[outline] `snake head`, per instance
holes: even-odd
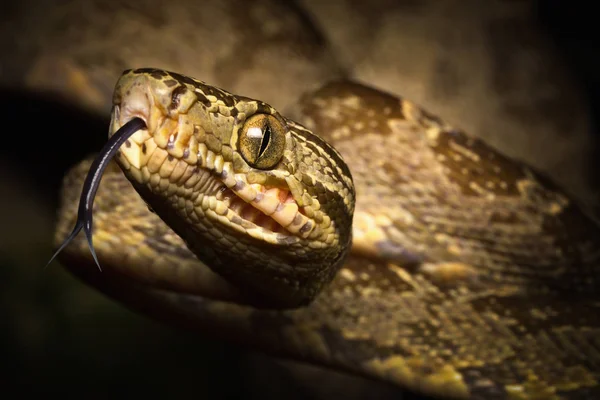
[[[136,132],[121,148],[116,161],[150,207],[181,236],[200,260],[247,293],[252,303],[269,307],[294,307],[309,303],[333,277],[341,265],[350,246],[355,194],[350,172],[338,152],[319,137],[300,125],[281,116],[274,108],[263,102],[235,95],[182,75],[155,69],[126,70],[115,87],[110,135],[133,118],[142,118],[147,128]]]

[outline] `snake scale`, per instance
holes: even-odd
[[[304,99],[299,115],[316,135],[261,102],[234,95],[179,74],[150,69],[126,71],[116,86],[111,133],[134,116],[143,117],[148,127],[126,142],[117,160],[134,187],[159,217],[152,215],[118,171],[107,176],[95,210],[96,245],[101,264],[108,263],[111,269],[93,278],[110,286],[109,292],[126,303],[144,303],[145,312],[171,315],[197,327],[230,332],[235,340],[275,353],[385,379],[419,392],[461,398],[547,398],[570,394],[590,396],[597,390],[598,303],[594,301],[597,284],[600,229],[574,202],[540,175],[448,125],[412,103],[353,82],[332,82]],[[65,202],[57,234],[59,244],[69,232],[82,176],[88,165],[78,166],[66,179]],[[80,265],[88,247],[85,240],[65,254],[67,266]],[[351,174],[356,188],[352,254],[337,271],[348,243],[354,196]],[[268,135],[253,143],[253,128]],[[266,300],[255,305],[253,293],[266,294]],[[210,267],[210,271],[194,257],[194,253]]]
[[[331,174],[319,174],[320,167],[339,168],[338,178],[352,176],[357,195],[353,221],[353,245],[351,253],[334,276],[318,277],[319,287],[301,296],[307,304],[296,308],[294,293],[279,290],[270,283],[254,279],[251,290],[269,289],[268,306],[282,297],[289,301],[281,311],[259,304],[248,305],[244,287],[249,280],[235,275],[243,264],[218,273],[200,263],[179,235],[186,226],[167,227],[159,216],[148,211],[147,202],[167,221],[176,220],[152,200],[141,199],[117,166],[110,166],[96,195],[94,244],[104,271],[96,271],[84,238],[79,236],[60,256],[67,269],[133,309],[177,325],[224,338],[275,354],[384,380],[418,392],[442,397],[473,398],[597,398],[600,354],[597,287],[599,227],[570,197],[530,167],[506,157],[479,140],[464,134],[411,102],[355,82],[337,80],[305,96],[299,106],[293,107],[277,122],[305,133],[300,149],[310,149],[304,156],[329,154],[330,160],[307,168],[306,184],[322,184]],[[231,106],[248,100],[177,74],[146,70],[138,72],[151,82],[168,86],[170,104],[181,105],[182,94],[194,93],[196,104],[219,104],[216,112],[231,118]],[[59,245],[72,227],[81,186],[92,160],[86,160],[71,170],[65,178],[55,242]],[[163,161],[165,181],[181,183],[186,173],[169,167],[184,155],[185,145],[178,134]],[[70,88],[93,103],[105,101],[101,91],[84,91],[90,86],[66,64],[73,77]],[[213,120],[214,125],[203,123],[204,130],[217,132],[225,126]],[[338,150],[350,171],[343,171],[343,164],[325,142]],[[207,152],[219,146],[205,142]],[[336,193],[335,184],[326,193]]]

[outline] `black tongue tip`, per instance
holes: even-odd
[[[83,229],[87,240],[90,251],[97,266],[100,271],[102,270],[95,251],[92,238],[93,206],[94,199],[100,183],[102,175],[104,171],[123,143],[139,130],[146,127],[145,122],[139,118],[133,118],[116,131],[109,139],[92,164],[83,185],[79,203],[77,220],[75,226],[72,231],[57,250],[46,265],[45,269],[58,255],[76,236]]]

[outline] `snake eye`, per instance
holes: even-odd
[[[266,114],[256,114],[249,118],[245,123],[241,130],[239,137],[238,148],[247,163],[254,168],[261,169],[267,169],[276,165],[283,155],[285,144],[285,128],[281,122],[274,116]]]

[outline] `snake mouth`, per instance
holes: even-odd
[[[258,226],[269,232],[281,234],[284,233],[284,228],[274,220],[237,196],[233,191],[225,186],[223,186],[219,191],[215,197],[225,205],[228,209],[233,211],[237,216],[248,223]],[[238,223],[238,225],[243,225],[242,221],[233,221]]]
[[[277,242],[284,240],[288,241],[295,237],[289,234],[303,236],[308,226],[305,221],[306,217],[303,208],[299,208],[289,190],[278,188],[269,188],[259,185],[254,185],[259,194],[258,197],[262,200],[247,202],[227,186],[222,186],[214,197],[225,207],[233,213],[231,222],[243,228],[250,234],[254,236],[262,234],[262,239],[266,235],[273,235]],[[266,202],[272,204],[266,206],[271,208],[272,213],[268,214],[265,212],[265,203],[259,210],[257,203]],[[253,232],[255,228],[260,228],[261,232]]]
[[[233,171],[232,163],[224,160],[222,154],[212,151],[203,143],[196,143],[182,132],[185,126],[193,125],[186,122],[186,114],[171,115],[159,106],[160,101],[147,86],[134,82],[118,92],[114,102],[110,134],[115,132],[132,118],[141,118],[146,124],[146,128],[133,135],[131,141],[122,146],[117,160],[128,176],[161,196],[170,197],[192,222],[201,225],[204,216],[258,239],[273,244],[292,243],[315,234],[315,223],[298,204],[284,179],[274,187],[248,182],[246,174]]]

